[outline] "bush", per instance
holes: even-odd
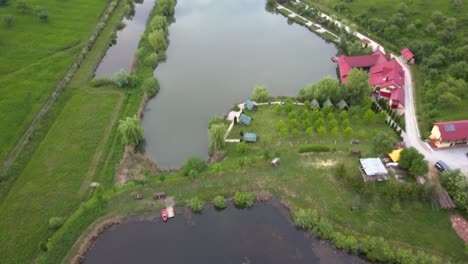
[[[94,78],[96,79],[92,79],[90,83],[92,87],[99,87],[107,85],[113,85],[115,84],[113,80],[108,78]]]
[[[243,208],[251,207],[253,206],[255,202],[255,195],[249,192],[236,192],[233,198],[234,203],[236,207]]]
[[[195,172],[198,176],[198,173],[201,173],[207,170],[208,168],[208,166],[205,161],[202,160],[196,157],[189,159],[181,168],[181,173],[185,176],[191,176],[190,174],[194,175]]]
[[[6,15],[3,17],[3,21],[5,25],[6,26],[8,27],[12,25],[14,21],[14,17],[11,15]]]
[[[195,213],[199,213],[203,210],[204,204],[204,202],[200,199],[197,197],[195,197],[188,201],[187,206]]]
[[[256,101],[257,102],[266,102],[269,100],[270,96],[270,94],[267,87],[265,86],[256,86],[254,89],[252,96],[252,100]]]
[[[292,212],[292,217],[294,222],[298,228],[306,230],[311,230],[317,224],[318,220],[317,212],[315,210],[313,211],[310,209],[299,209]]]
[[[43,10],[39,12],[38,11],[37,15],[39,19],[43,22],[47,22],[48,20],[48,12],[44,10]]]
[[[215,207],[215,208],[220,209],[224,209],[228,206],[227,205],[225,198],[222,196],[217,196],[213,199],[213,203]]]
[[[324,218],[321,218],[317,223],[317,224],[313,229],[314,233],[319,237],[323,239],[327,239],[327,240],[331,239],[334,233],[334,229],[330,222]]]
[[[127,87],[128,87],[130,82],[129,81],[129,74],[124,70],[122,69],[114,75],[114,81],[118,87],[122,88]]]
[[[154,77],[152,76],[146,79],[145,79],[142,85],[143,90],[147,92],[150,97],[151,97],[155,96],[158,92],[160,88],[158,80]]]
[[[48,251],[47,242],[48,241],[41,241],[39,244],[39,249],[44,252]]]
[[[49,229],[54,230],[56,230],[61,227],[64,223],[66,219],[64,218],[66,217],[51,217],[49,220],[48,225]]]
[[[246,153],[246,149],[247,149],[246,143],[242,142],[241,142],[237,144],[236,145],[236,151],[243,154]]]
[[[306,145],[308,146],[303,146],[299,148],[298,152],[300,153],[315,152],[328,152],[332,150],[328,147],[323,145]]]
[[[153,69],[157,67],[158,63],[159,60],[158,55],[156,52],[152,52],[150,55],[145,58],[144,63],[149,66]]]

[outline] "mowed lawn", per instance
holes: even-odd
[[[349,150],[353,148],[362,149],[364,157],[376,157],[370,139],[373,130],[392,132],[384,123],[368,124],[360,118],[350,118],[351,127],[356,131],[366,131],[359,145],[350,145],[350,139],[342,135],[334,137],[329,134],[320,137],[315,131],[311,137],[301,132],[296,136],[281,136],[276,129],[276,122],[281,119],[287,121],[288,117],[284,114],[278,115],[268,106],[261,106],[256,113],[246,113],[255,119],[250,127],[237,125],[229,138],[239,138],[240,131],[258,133],[258,143],[249,143],[245,153],[239,153],[235,143],[229,143],[227,158],[207,172],[200,175],[194,180],[183,177],[166,176],[166,180],[139,187],[121,195],[109,203],[112,212],[121,212],[138,210],[146,204],[152,205],[152,192],[163,191],[172,196],[181,204],[186,200],[197,196],[208,201],[217,195],[231,196],[235,192],[240,190],[259,191],[268,191],[288,201],[296,206],[315,209],[338,225],[343,232],[382,237],[405,248],[422,249],[438,255],[449,256],[459,260],[464,259],[463,242],[453,231],[449,218],[450,214],[444,211],[433,211],[428,202],[401,202],[402,211],[394,214],[390,209],[392,205],[382,199],[378,187],[369,197],[361,197],[346,187],[334,177],[334,166],[339,163],[344,163],[349,171],[358,173],[358,159],[350,155]],[[322,144],[336,149],[336,151],[321,153],[299,154],[298,147],[310,144]],[[134,201],[130,193],[141,192],[148,202]],[[281,165],[275,169],[269,163],[277,154],[281,157]],[[360,203],[361,209],[357,211],[350,210],[350,205]],[[269,158],[264,157],[267,151]],[[146,208],[151,210],[154,206]]]
[[[106,127],[111,125],[111,118],[121,96],[115,92],[104,93],[93,91],[76,90],[74,95],[67,104],[34,154],[26,167],[13,186],[0,207],[0,257],[2,263],[29,263],[38,250],[38,242],[47,239],[48,227],[48,218],[55,216],[67,216],[78,204],[83,196],[79,191],[99,144],[103,137]]]
[[[5,7],[0,7],[0,16],[2,24],[0,28],[0,157],[1,160],[13,145],[19,136],[35,115],[50,93],[64,76],[69,66],[80,50],[80,45],[82,41],[87,39],[92,30],[95,26],[101,13],[107,4],[107,0],[49,0],[47,1],[27,1],[32,8],[23,13],[16,9],[16,1],[9,1],[9,5]],[[34,14],[32,7],[37,5],[46,9],[49,15],[49,21],[44,23]],[[4,27],[3,22],[4,15],[14,15],[14,21],[12,27]]]

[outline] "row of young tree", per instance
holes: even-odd
[[[19,0],[15,2],[15,8],[22,14],[26,14],[30,13],[37,16],[41,22],[46,22],[49,20],[49,16],[47,10],[43,7],[39,5],[31,5],[28,1],[24,0]],[[13,25],[15,20],[15,16],[11,14],[7,14],[3,16],[3,22],[5,26],[9,27]],[[9,5],[11,3],[7,0],[0,0],[0,7]]]

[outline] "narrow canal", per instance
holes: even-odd
[[[277,203],[256,204],[251,210],[240,210],[231,205],[225,210],[219,212],[212,208],[205,209],[202,214],[194,215],[186,210],[180,208],[175,217],[164,224],[157,215],[129,219],[126,223],[113,227],[98,238],[85,256],[85,263],[169,263],[173,264],[184,263],[226,264],[257,263],[283,264],[288,263],[366,263],[355,256],[351,256],[336,250],[327,243],[317,240],[294,227],[286,210]]]
[[[264,0],[178,0],[175,14],[176,22],[170,26],[170,43],[167,53],[167,61],[159,65],[154,74],[160,80],[161,92],[147,104],[144,115],[143,124],[145,131],[145,151],[160,167],[173,168],[178,167],[192,156],[207,158],[209,142],[207,123],[212,116],[227,114],[232,106],[250,97],[255,85],[266,85],[274,96],[296,96],[299,89],[326,76],[336,76],[336,66],[329,59],[338,52],[334,45],[326,42],[304,27],[294,24],[288,25],[286,18],[280,15],[266,12]]]

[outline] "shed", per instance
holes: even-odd
[[[245,108],[250,111],[255,111],[257,107],[256,104],[254,104],[251,100],[247,100],[244,104]]]
[[[320,109],[320,105],[318,101],[315,99],[313,99],[310,103],[310,109],[312,109],[316,108]]]
[[[401,148],[394,150],[390,153],[388,155],[391,159],[394,162],[398,162],[400,160],[400,156],[401,152],[403,149],[404,148]]]
[[[405,48],[401,50],[401,54],[403,58],[404,58],[407,63],[414,63],[415,57],[415,55],[407,48]]]
[[[345,100],[343,99],[339,101],[336,105],[336,106],[339,110],[343,110],[348,111],[349,107]]]
[[[243,138],[244,142],[256,142],[257,137],[256,133],[249,132],[245,132],[244,134],[243,132]]]
[[[241,114],[239,118],[239,122],[243,124],[248,126],[249,125],[251,124],[252,120],[252,118],[244,114]]]
[[[334,106],[330,99],[328,99],[323,103],[322,108],[329,107],[334,108]]]
[[[381,160],[378,158],[367,158],[365,159],[360,159],[361,168],[364,173],[366,177],[363,179],[370,180],[378,180],[387,179],[387,176],[388,172]]]

